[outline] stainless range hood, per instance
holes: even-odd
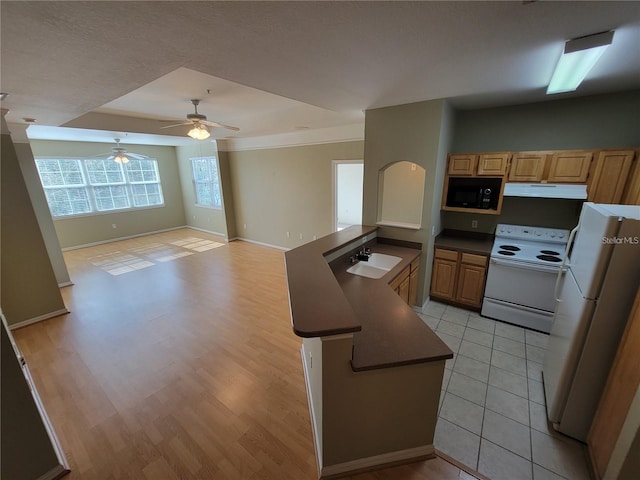
[[[549,198],[566,199],[587,200],[587,192],[586,185],[580,184],[553,184],[531,183],[505,183],[504,196],[517,197],[540,198]]]

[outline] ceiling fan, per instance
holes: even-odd
[[[192,125],[192,129],[187,133],[191,137],[198,140],[202,140],[209,137],[210,133],[207,127],[217,127],[235,131],[239,131],[239,127],[230,126],[216,122],[208,121],[205,115],[198,113],[197,107],[200,103],[200,99],[191,99],[191,103],[193,104],[195,112],[187,114],[186,117],[187,121],[181,123],[165,126],[160,128],[170,128],[187,125]]]
[[[120,145],[120,139],[115,137],[116,146],[112,148],[110,153],[106,153],[93,156],[90,158],[102,158],[108,160],[112,160],[118,163],[126,164],[132,159],[140,160],[152,158],[142,154],[138,154],[130,152],[125,148]]]

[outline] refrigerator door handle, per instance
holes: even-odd
[[[564,257],[556,281],[554,291],[554,296],[557,302],[563,302],[559,297],[559,293],[558,291],[560,283],[560,280],[570,265],[568,262],[569,256],[569,252],[575,239],[575,236],[581,224],[578,224],[575,228],[571,230],[567,244]]]

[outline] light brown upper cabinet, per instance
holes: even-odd
[[[478,159],[478,155],[474,154],[453,154],[449,156],[448,175],[462,175],[471,176],[475,174],[476,167]]]
[[[510,152],[498,152],[496,153],[466,154],[449,154],[448,176],[492,176],[497,177],[505,175],[509,164]]]
[[[542,180],[548,156],[549,156],[547,152],[520,152],[513,155],[510,172],[508,178],[510,182],[539,182]]]
[[[477,175],[482,176],[502,176],[506,174],[510,153],[494,153],[480,154],[478,157]]]
[[[550,183],[586,183],[591,162],[593,158],[593,151],[560,151],[552,154],[550,163],[550,167],[547,181]]]
[[[625,191],[623,195],[622,203],[630,205],[640,205],[640,160],[636,160],[634,165],[632,166],[631,170]]]
[[[595,168],[593,175],[589,180],[588,189],[588,201],[592,202],[601,203],[618,204],[622,202],[625,186],[629,177],[635,154],[634,150],[627,150],[625,151],[603,151],[599,152],[596,159]]]

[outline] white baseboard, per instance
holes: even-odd
[[[291,249],[289,248],[280,246],[266,243],[245,238],[241,237],[235,237],[231,240],[238,240],[263,246],[280,250],[285,251],[287,251]]]
[[[9,325],[9,330],[14,330],[20,328],[42,321],[61,315],[69,313],[69,312],[66,308],[55,311],[40,316],[25,320],[24,321]]]
[[[367,470],[382,467],[386,465],[395,464],[406,463],[423,459],[431,458],[435,456],[435,449],[433,445],[424,445],[418,447],[392,452],[355,460],[325,467],[321,467],[320,478],[324,478]]]
[[[61,249],[63,252],[68,251],[89,247],[120,241],[135,238],[156,234],[186,228],[194,228],[187,225],[181,225],[183,226],[172,227],[170,228],[141,233],[128,236],[119,237],[111,239],[84,244],[80,245],[76,245],[71,247],[66,247]]]
[[[321,440],[318,435],[318,430],[316,427],[317,423],[317,419],[313,404],[312,392],[310,386],[309,372],[308,371],[305,359],[306,357],[303,343],[300,350],[307,394],[307,398],[311,417],[312,429],[314,440],[314,444],[316,455],[316,461],[318,472],[321,473],[322,469],[322,455]]]
[[[61,478],[65,475],[71,471],[61,465],[56,465],[54,468],[37,478],[37,480],[55,480]]]
[[[210,234],[218,236],[223,237],[226,243],[227,241],[227,244],[230,240],[229,239],[224,233],[212,231],[205,229],[197,227],[191,225],[187,225],[186,228],[188,228]]]

